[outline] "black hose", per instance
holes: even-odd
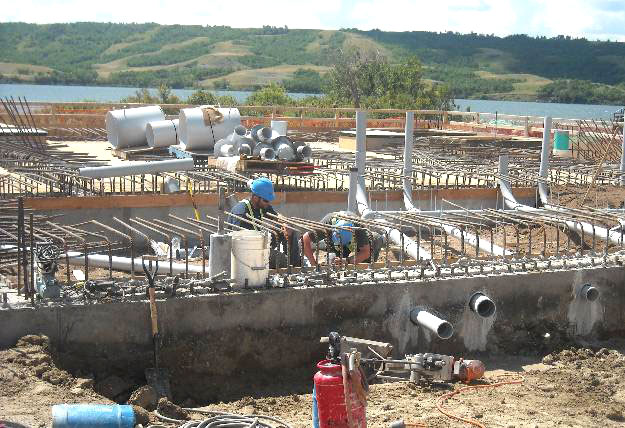
[[[244,415],[232,414],[224,412],[188,408],[184,409],[190,412],[211,415],[209,418],[202,420],[195,420],[189,421],[179,420],[163,416],[156,411],[154,413],[160,420],[171,423],[179,424],[177,428],[272,428],[272,425],[260,421],[265,420],[278,423],[280,427],[287,428],[292,428],[289,424],[275,417],[263,415]],[[147,428],[155,428],[159,425],[152,425]]]

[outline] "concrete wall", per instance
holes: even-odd
[[[622,267],[598,268],[463,278],[420,282],[395,282],[391,284],[297,289],[277,289],[189,298],[175,298],[158,301],[159,324],[163,337],[163,365],[178,374],[193,373],[198,376],[234,375],[245,369],[261,370],[286,369],[311,365],[323,357],[325,350],[318,342],[320,337],[334,330],[346,335],[390,342],[395,346],[394,355],[428,351],[457,354],[470,358],[480,351],[537,352],[544,343],[544,334],[548,332],[554,341],[566,334],[592,336],[622,333],[625,319],[625,271]],[[117,368],[121,370],[139,370],[152,365],[152,342],[148,302],[78,305],[26,309],[0,310],[0,347],[10,347],[24,334],[46,334],[66,358],[63,364],[93,372]],[[456,332],[450,340],[443,341],[409,322],[409,311],[416,306],[429,309],[453,323]],[[476,291],[485,292],[497,303],[495,318],[483,321],[467,308],[468,299]],[[596,302],[579,301],[575,296],[584,283],[592,283],[602,294]]]

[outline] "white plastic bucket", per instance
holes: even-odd
[[[212,106],[199,106],[201,107],[182,109],[180,110],[179,119],[178,136],[181,148],[184,150],[207,149],[212,149],[215,143],[219,140],[225,138],[234,131],[234,127],[241,124],[241,117],[238,109],[234,108],[216,108]],[[219,112],[223,116],[222,120],[216,123],[206,123],[204,116],[204,108],[213,108]]]
[[[105,118],[108,140],[113,147],[118,149],[143,145],[147,144],[146,133],[146,127],[149,122],[152,122],[165,120],[165,116],[159,105],[126,109],[108,111]]]
[[[246,286],[247,279],[247,287],[260,287],[265,286],[269,272],[270,238],[268,233],[264,232],[249,230],[242,230],[231,233],[232,239],[231,278],[233,281],[233,288],[240,288]]]
[[[168,120],[149,122],[146,126],[146,134],[147,142],[149,147],[167,147],[178,143],[177,129],[179,125],[179,119],[172,120]]]

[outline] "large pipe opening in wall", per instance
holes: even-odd
[[[483,318],[487,318],[491,317],[495,314],[496,310],[496,305],[489,297],[479,291],[478,293],[473,294],[469,300],[469,306],[471,310]]]
[[[588,301],[593,302],[597,300],[600,294],[598,289],[590,284],[585,284],[580,291],[580,295]]]

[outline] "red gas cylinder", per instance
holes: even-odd
[[[329,360],[322,360],[317,365],[319,371],[315,374],[314,379],[319,422],[319,428],[362,428],[366,428],[366,403],[362,402],[358,397],[351,386],[351,381],[349,387],[349,397],[351,404],[351,418],[353,423],[352,427],[348,424],[347,410],[344,391],[342,371],[342,365],[333,363]]]

